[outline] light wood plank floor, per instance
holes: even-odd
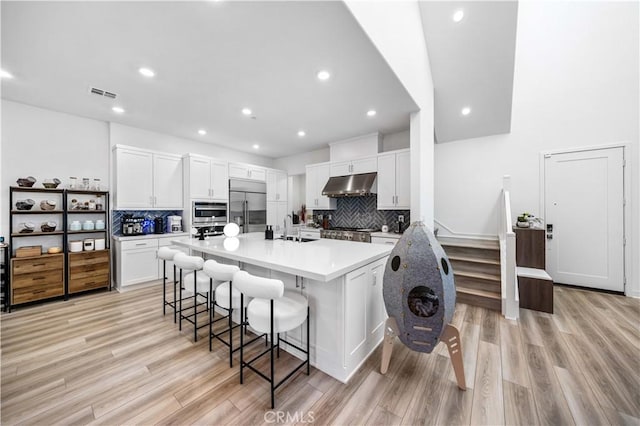
[[[459,303],[453,322],[460,329],[468,389],[465,393],[458,390],[445,346],[439,345],[431,355],[413,352],[396,342],[389,372],[384,376],[379,373],[380,347],[346,386],[312,368],[310,376],[298,374],[294,380],[277,392],[277,410],[287,415],[277,423],[354,424],[555,424],[640,424],[640,300],[556,286],[556,315],[551,315],[522,309],[519,322],[507,321],[497,313]],[[123,292],[106,292],[20,309],[1,316],[1,424],[261,424],[277,422],[276,413],[270,412],[268,384],[249,371],[244,385],[239,384],[237,368],[229,369],[226,347],[214,342],[214,352],[209,352],[205,328],[198,343],[192,343],[192,329],[188,324],[180,334],[170,315],[162,316],[160,287]],[[289,355],[282,355],[277,366],[291,363]]]

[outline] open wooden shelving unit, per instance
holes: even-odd
[[[111,289],[110,267],[109,196],[109,191],[34,188],[30,187],[19,187],[11,186],[9,212],[11,232],[9,237],[10,257],[10,272],[7,280],[4,310],[10,312],[12,306],[56,298],[68,299],[69,295],[99,288]],[[63,252],[55,254],[44,253],[38,256],[16,257],[16,241],[31,237],[58,237]],[[27,233],[15,232],[17,224],[16,217],[54,215],[59,218],[57,230],[50,232],[31,232]],[[44,194],[55,195],[62,208],[53,210],[41,210],[37,204],[30,210],[16,210],[15,205],[17,193],[26,196],[30,194]],[[100,235],[105,238],[105,249],[74,252],[68,251],[70,237]],[[105,229],[68,231],[69,217],[81,215],[93,218],[98,217],[104,220]],[[103,197],[103,210],[70,210],[69,205],[71,195],[80,198]]]

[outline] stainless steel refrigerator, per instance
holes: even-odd
[[[254,232],[264,232],[266,225],[267,208],[266,195],[266,184],[263,182],[230,179],[229,184],[229,221],[237,223],[239,225],[241,233]]]

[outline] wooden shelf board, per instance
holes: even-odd
[[[65,212],[62,210],[11,210],[11,214],[60,214]]]
[[[51,232],[42,232],[22,233],[12,233],[11,236],[13,238],[20,237],[41,236],[60,235],[64,234],[64,231],[53,231]]]

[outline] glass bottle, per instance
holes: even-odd
[[[88,190],[90,189],[90,182],[89,178],[83,178],[82,183],[83,188],[81,189]]]
[[[70,177],[69,180],[69,189],[77,189],[78,182],[77,181],[77,177]]]
[[[101,189],[101,180],[97,178],[94,178],[93,181],[93,190],[98,191],[102,190]]]

